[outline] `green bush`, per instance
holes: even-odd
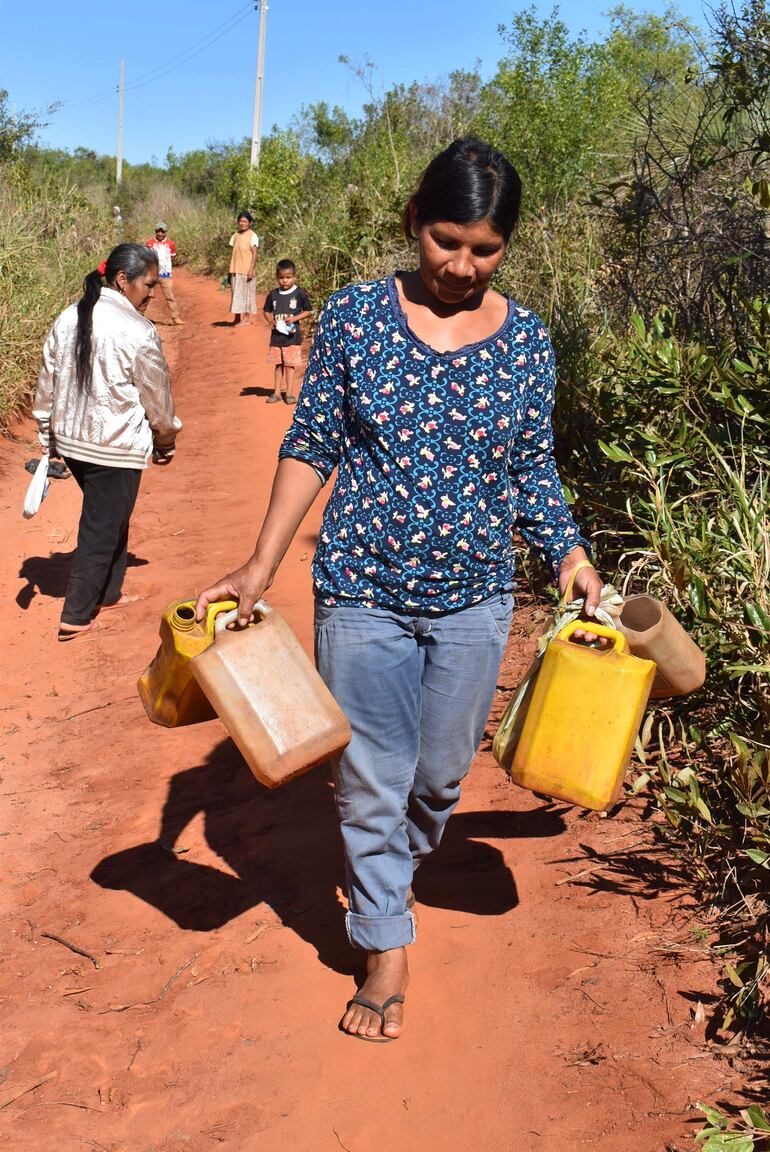
[[[736,958],[726,965],[722,1026],[755,1027],[763,1022],[770,988],[766,954],[770,936],[770,705],[770,385],[770,308],[759,299],[746,307],[753,343],[744,361],[723,347],[718,354],[672,337],[670,317],[657,317],[649,330],[637,315],[632,338],[605,342],[596,399],[605,472],[589,486],[588,502],[600,491],[609,524],[620,528],[616,538],[608,537],[602,549],[608,569],[618,566],[627,585],[657,594],[674,610],[707,655],[708,677],[703,691],[683,701],[657,705],[647,722],[640,753],[645,769],[636,786],[651,785],[672,835],[672,844],[691,861],[701,890],[719,909],[719,939],[727,948],[741,942]]]

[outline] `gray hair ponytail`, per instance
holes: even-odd
[[[90,388],[92,369],[91,355],[93,310],[101,292],[103,276],[110,288],[114,286],[118,273],[123,271],[130,284],[150,269],[157,270],[158,260],[155,251],[142,244],[126,243],[114,247],[102,267],[91,272],[85,277],[83,284],[83,295],[77,305],[78,320],[76,338],[76,376],[79,387],[85,390]]]

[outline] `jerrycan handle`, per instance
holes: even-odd
[[[239,607],[216,616],[215,633],[217,635],[227,628],[230,623],[234,623],[238,619]],[[266,602],[260,599],[254,604],[254,613],[259,619],[263,619],[273,611]]]
[[[589,621],[578,619],[569,622],[554,638],[563,641],[569,641],[576,630],[588,631],[600,637],[604,637],[611,641],[613,648],[622,655],[628,653],[629,649],[627,639],[620,631]]]
[[[560,604],[563,607],[572,602],[574,589],[575,578],[580,571],[587,567],[593,567],[592,561],[585,559],[578,562],[572,570],[567,585],[561,598]]]

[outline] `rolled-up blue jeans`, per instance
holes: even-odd
[[[460,788],[485,729],[514,607],[511,593],[498,593],[480,604],[437,617],[415,616],[357,605],[315,606],[315,641],[317,669],[349,719],[353,737],[334,770],[335,798],[345,853],[349,905],[347,929],[352,945],[370,951],[386,951],[415,941],[414,919],[405,904],[415,868],[439,843],[448,820],[460,797]]]

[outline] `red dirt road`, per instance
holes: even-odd
[[[172,732],[148,723],[134,686],[155,651],[159,616],[167,601],[189,595],[248,555],[266,505],[278,445],[292,409],[264,403],[273,371],[265,364],[267,329],[221,327],[227,304],[214,282],[180,272],[176,286],[186,328],[160,327],[173,369],[177,404],[185,426],[173,466],[146,473],[132,526],[127,589],[144,599],[104,617],[104,630],[62,646],[54,639],[80,508],[75,481],[54,482],[38,517],[21,520],[32,426],[1,445],[3,566],[0,834],[4,860],[3,904],[6,947],[1,961],[0,1140],[4,1148],[44,1152],[100,1149],[115,1152],[340,1152],[498,1150],[637,1152],[688,1148],[698,1120],[693,1101],[730,1094],[738,1073],[710,1049],[693,1012],[714,976],[687,925],[692,913],[662,858],[650,853],[641,800],[608,820],[546,803],[509,785],[484,744],[440,851],[418,876],[418,940],[412,951],[404,1037],[388,1045],[368,1045],[336,1030],[358,968],[343,934],[341,860],[328,776],[319,769],[273,793],[255,782],[218,721]],[[321,504],[304,524],[268,597],[311,649],[310,563]],[[518,616],[500,684],[509,691],[530,650],[531,617]],[[79,955],[46,933],[82,948],[94,958]]]

